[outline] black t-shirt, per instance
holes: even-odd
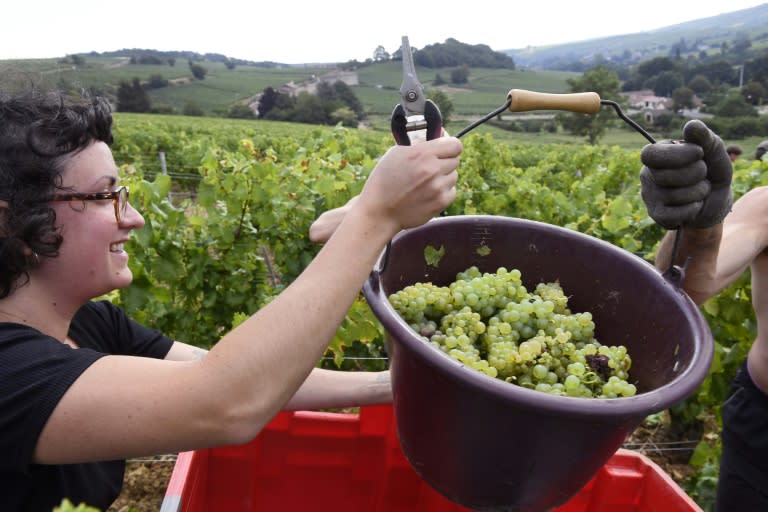
[[[125,465],[123,461],[60,465],[38,465],[31,462],[40,433],[59,401],[71,385],[93,362],[107,354],[164,358],[171,348],[172,340],[131,320],[123,311],[106,301],[86,303],[77,313],[71,323],[69,335],[81,348],[74,349],[28,326],[12,323],[0,323],[0,511],[49,512],[66,497],[76,505],[82,502],[105,511],[120,493]]]

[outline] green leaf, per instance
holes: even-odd
[[[424,254],[425,262],[429,265],[434,267],[438,267],[441,260],[445,254],[445,249],[443,245],[438,249],[432,246],[427,245],[424,250]]]

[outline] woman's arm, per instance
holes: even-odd
[[[284,407],[283,410],[311,410],[331,408],[341,408],[375,404],[392,403],[392,394],[389,371],[372,372],[354,371],[337,371],[314,368],[302,385]],[[205,349],[179,342],[175,342],[165,359],[179,361],[199,359],[208,354]]]
[[[454,199],[461,142],[454,138],[442,138],[411,146],[394,146],[382,157],[368,178],[358,199],[311,263],[281,294],[218,341],[205,357],[188,362],[125,356],[105,356],[95,362],[82,373],[58,403],[40,435],[35,454],[36,463],[73,463],[181,451],[250,441],[296,394],[323,354],[387,242],[400,230],[423,224],[446,208]]]

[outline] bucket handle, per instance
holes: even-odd
[[[680,227],[676,230],[675,234],[669,267],[662,273],[662,277],[677,288],[682,288],[687,268],[690,261],[690,257],[686,258],[685,262],[680,266],[674,264],[677,256],[682,231],[682,227]]]
[[[389,260],[389,254],[391,250],[391,241],[392,240],[388,241],[379,258],[376,266],[373,271],[376,275],[376,277],[384,272],[388,264]]]

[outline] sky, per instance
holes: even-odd
[[[379,45],[391,54],[400,48],[402,36],[408,36],[410,46],[417,49],[452,38],[466,44],[484,44],[496,51],[574,42],[609,36],[645,32],[675,24],[761,5],[761,1],[731,0],[723,3],[698,0],[611,2],[604,0],[512,2],[477,0],[462,2],[396,1],[371,3],[364,0],[259,0],[215,0],[210,2],[167,0],[128,0],[107,2],[91,0],[15,0],[3,3],[0,36],[0,59],[55,58],[75,53],[106,52],[130,48],[222,54],[232,58],[254,61],[271,61],[289,64],[361,61],[371,58]]]

